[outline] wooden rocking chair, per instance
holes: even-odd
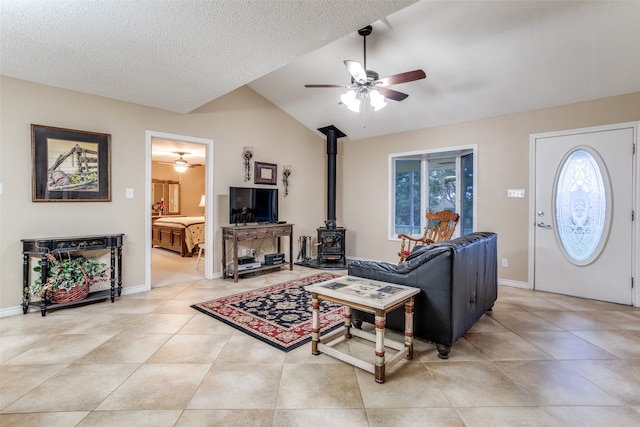
[[[398,255],[400,258],[398,264],[400,264],[409,256],[416,245],[426,245],[446,240],[450,240],[454,232],[459,220],[459,215],[450,210],[445,210],[435,213],[427,212],[426,216],[427,220],[427,225],[421,238],[415,238],[405,234],[399,234],[397,237],[401,239],[401,247]]]

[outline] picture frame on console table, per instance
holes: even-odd
[[[110,173],[110,152],[111,134],[68,129],[31,124],[32,146],[32,202],[111,202]]]
[[[254,183],[259,184],[277,185],[277,164],[257,162],[255,163],[254,171],[255,169]]]

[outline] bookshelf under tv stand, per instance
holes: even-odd
[[[257,225],[231,225],[221,227],[223,236],[222,241],[222,277],[233,276],[234,282],[238,282],[238,277],[246,274],[275,269],[278,269],[287,263],[275,265],[262,265],[261,267],[243,271],[238,271],[238,242],[270,238],[276,238],[277,244],[277,251],[281,253],[281,241],[282,237],[289,237],[289,270],[293,270],[293,224],[259,224]],[[229,241],[232,245],[233,269],[232,273],[227,271],[227,244]]]

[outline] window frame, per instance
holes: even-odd
[[[460,168],[461,170],[461,156],[469,154],[473,154],[473,186],[474,190],[473,205],[473,231],[477,231],[477,209],[478,155],[478,148],[477,144],[470,144],[461,146],[447,147],[389,154],[388,161],[388,241],[400,241],[395,232],[395,190],[396,186],[395,177],[396,173],[395,166],[395,161],[402,158],[406,160],[409,158],[420,159],[421,163],[421,177],[420,181],[421,191],[421,211],[423,214],[421,217],[421,231],[426,225],[426,218],[424,217],[427,207],[429,194],[428,181],[428,160],[445,157],[456,157],[456,212],[461,212],[461,198],[457,196],[460,194],[462,182]],[[412,235],[418,237],[423,233]],[[460,232],[456,228],[456,233]]]

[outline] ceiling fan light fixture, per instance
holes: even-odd
[[[180,164],[175,164],[174,167],[175,170],[180,173],[184,173],[188,168],[188,165]]]
[[[385,96],[381,95],[379,91],[375,89],[374,89],[369,92],[370,104],[373,108],[374,106],[374,111],[377,111],[385,107],[387,104],[385,101]]]
[[[356,92],[353,90],[348,90],[345,94],[341,95],[341,100],[344,105],[350,110],[354,112],[360,112],[360,100],[357,96]]]

